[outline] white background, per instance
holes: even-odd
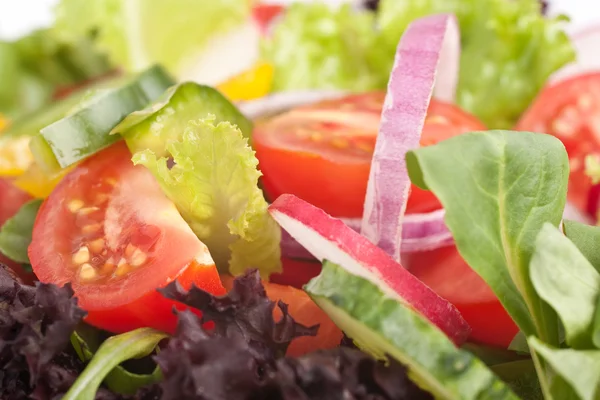
[[[0,38],[5,39],[11,39],[20,36],[37,27],[50,24],[52,20],[52,15],[51,8],[58,0],[0,0]],[[551,9],[554,14],[558,12],[568,14],[572,19],[574,29],[596,23],[600,24],[600,1],[596,0],[549,0],[551,5]],[[288,3],[294,0],[268,0],[264,2]],[[324,0],[333,3],[339,3],[341,0]],[[417,0],[396,0],[399,1],[419,1]],[[205,0],[208,1],[220,1],[218,0]]]

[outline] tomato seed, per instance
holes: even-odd
[[[102,225],[99,223],[95,223],[97,224],[93,224],[87,225],[82,228],[82,232],[87,235],[88,234],[96,233],[97,232],[101,229]]]
[[[82,246],[74,255],[73,253],[72,259],[73,263],[78,266],[79,265],[86,263],[90,260],[90,254],[89,250],[86,246]]]
[[[99,238],[90,242],[89,243],[89,247],[93,253],[99,254],[104,248],[105,244],[105,242],[103,238]]]
[[[100,210],[100,208],[99,207],[91,206],[93,207],[89,207],[81,208],[78,212],[78,214],[84,216],[88,215]]]
[[[86,263],[81,266],[79,273],[79,278],[83,281],[89,281],[94,280],[98,278],[98,274],[93,266],[88,263]]]
[[[84,203],[82,200],[78,199],[74,199],[69,202],[67,206],[70,212],[74,213],[81,209],[84,205]]]
[[[139,249],[136,249],[132,255],[130,257],[130,264],[134,267],[138,267],[144,264],[147,260],[147,255]]]

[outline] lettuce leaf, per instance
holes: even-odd
[[[275,29],[272,38],[263,39],[263,56],[275,66],[273,91],[308,88],[343,89],[355,91],[380,88],[385,88],[399,40],[408,25],[417,18],[432,14],[448,12],[456,14],[461,30],[461,65],[457,90],[457,103],[466,110],[472,112],[491,128],[510,128],[528,106],[553,72],[574,59],[575,54],[567,36],[562,30],[565,17],[547,18],[541,14],[541,6],[538,0],[430,0],[414,1],[382,0],[376,15],[370,11],[355,12],[348,6],[335,11],[320,3],[295,4],[287,11],[283,20]]]
[[[448,12],[456,14],[460,26],[462,51],[456,101],[461,107],[477,116],[491,128],[510,128],[531,102],[553,72],[575,59],[575,53],[567,36],[562,30],[565,17],[547,18],[542,15],[539,0],[485,0],[429,0],[417,2],[413,1],[382,0],[379,16],[379,23],[389,48],[391,64],[393,52],[406,26],[414,19],[429,14]]]
[[[374,29],[375,18],[373,13],[356,13],[348,3],[336,10],[323,3],[316,2],[306,4],[294,3],[288,9],[282,22],[276,26],[272,36],[266,39],[262,44],[263,57],[274,65],[273,90],[278,91],[309,88],[342,89],[359,91],[385,87],[391,67],[384,73],[379,72],[387,65],[387,55],[381,52],[381,43]]]
[[[196,51],[203,48],[211,36],[224,32],[243,22],[250,12],[250,2],[242,0],[61,0],[56,9],[56,20],[55,29],[63,38],[72,39],[94,32],[100,47],[107,52],[114,63],[133,70],[140,70],[156,63],[160,63],[175,74],[181,64]]]
[[[199,238],[207,245],[216,264],[220,271],[239,275],[250,267],[258,268],[263,277],[280,270],[280,242],[281,232],[277,224],[267,212],[268,205],[258,185],[258,180],[261,175],[257,168],[258,162],[253,151],[239,129],[228,122],[214,124],[215,116],[189,122],[180,139],[167,143],[167,152],[172,158],[174,165],[169,165],[167,157],[159,158],[149,149],[136,153],[133,158],[134,163],[145,165],[155,176],[166,194],[176,205],[184,218]]]

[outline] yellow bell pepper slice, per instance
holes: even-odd
[[[271,64],[260,62],[250,69],[243,72],[218,85],[217,89],[232,101],[245,101],[263,97],[269,93],[272,85],[274,68]]]
[[[33,162],[33,156],[29,148],[30,137],[11,138],[6,140],[2,140],[2,135],[0,132],[0,176],[10,176],[8,177],[18,176],[24,173]]]
[[[72,170],[74,166],[69,167],[65,169],[61,169],[58,174],[51,176],[47,175],[37,164],[33,163],[25,173],[14,180],[13,184],[36,198],[47,198],[53,190],[68,172]]]

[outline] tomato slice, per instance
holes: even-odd
[[[269,119],[257,122],[253,135],[253,142],[263,175],[263,186],[269,198],[274,199],[285,193],[291,193],[321,208],[330,214],[339,217],[358,217],[362,215],[364,201],[372,156],[379,125],[380,116],[385,95],[382,91],[363,94],[350,95],[340,99],[326,101],[294,109]],[[421,145],[430,145],[468,131],[485,129],[484,125],[475,118],[453,105],[432,100],[422,136]],[[432,193],[413,186],[407,206],[407,213],[419,213],[431,211],[442,207]]]
[[[544,89],[523,116],[517,125],[518,130],[552,134],[562,141],[569,156],[570,164],[570,173],[568,197],[571,202],[581,210],[586,210],[588,195],[592,185],[591,179],[585,175],[585,156],[592,154],[600,155],[600,73],[589,73],[571,78]]]
[[[284,257],[281,258],[282,264],[282,272],[278,274],[272,274],[269,279],[272,283],[291,286],[300,289],[309,281],[320,273],[322,268],[322,264],[315,260],[303,260]]]
[[[460,255],[455,246],[448,246],[431,251],[406,254],[402,254],[402,262],[411,272],[439,295],[455,305],[472,328],[471,341],[504,348],[508,346],[518,332],[518,328],[490,288],[467,264]]]
[[[173,203],[169,201],[150,172],[145,167],[132,165],[130,152],[123,143],[117,143],[80,164],[63,179],[41,207],[35,224],[29,254],[33,269],[40,281],[62,285],[70,281],[81,306],[88,312],[87,322],[112,332],[123,332],[145,326],[171,332],[176,328],[176,318],[172,312],[174,302],[163,297],[155,290],[177,279],[183,287],[188,288],[193,284],[216,295],[225,293],[215,266],[205,245],[200,242],[178,212]]]
[[[12,182],[4,178],[0,178],[0,228],[10,218],[15,215],[21,206],[32,199],[30,195],[16,187]],[[18,279],[25,283],[33,283],[33,274],[25,272],[22,268],[20,264],[13,261],[0,253],[0,262],[10,268],[10,269]]]
[[[276,303],[279,299],[288,305],[288,312],[297,322],[307,326],[311,326],[319,324],[319,329],[317,335],[313,337],[301,337],[293,340],[288,349],[286,354],[289,356],[299,356],[316,350],[333,348],[339,345],[343,336],[342,331],[338,328],[324,311],[320,309],[304,291],[290,286],[277,284],[263,281],[263,285],[269,298]],[[223,276],[223,284],[230,290],[232,286],[233,278],[229,276]],[[274,317],[276,321],[280,319],[282,315],[278,307],[275,307],[274,313]]]

